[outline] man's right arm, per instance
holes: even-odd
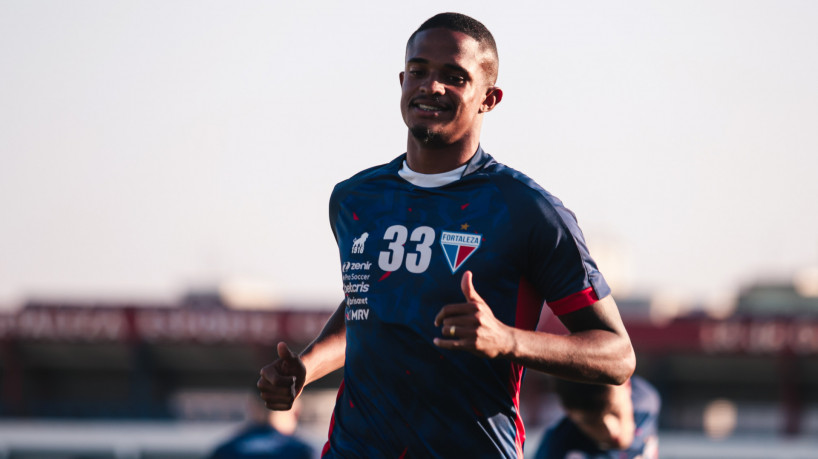
[[[265,405],[272,410],[289,410],[295,400],[300,394],[304,386],[328,374],[344,365],[346,342],[344,313],[346,301],[342,301],[339,306],[329,319],[316,339],[305,348],[300,355],[294,354],[284,341],[277,344],[277,351],[279,358],[260,370],[261,375],[257,383],[261,398],[265,401]]]
[[[318,337],[301,352],[300,357],[307,368],[305,385],[317,380],[338,369],[343,367],[345,359],[346,338],[345,321],[345,301],[342,301],[336,310],[328,320]]]

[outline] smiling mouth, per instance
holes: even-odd
[[[412,107],[424,112],[431,113],[436,113],[445,111],[449,109],[449,107],[443,104],[439,104],[437,100],[427,100],[425,101],[413,101],[411,104]]]
[[[445,109],[444,108],[436,106],[429,105],[423,104],[417,104],[414,106],[424,111],[431,112],[443,111]]]

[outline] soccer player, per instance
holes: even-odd
[[[628,383],[618,386],[586,384],[558,379],[555,387],[566,416],[547,430],[534,459],[658,459],[658,419],[660,407],[660,398],[655,388],[642,378],[634,376]]]
[[[259,403],[258,399],[254,399],[247,407],[248,423],[240,431],[221,443],[208,455],[206,459],[312,459],[315,455],[312,447],[294,435],[297,427],[298,419],[298,400],[292,409],[288,411],[268,411]]]
[[[521,458],[525,436],[519,409],[519,390],[525,367],[580,381],[621,384],[631,376],[635,365],[634,353],[609,288],[589,254],[574,215],[561,202],[523,174],[497,162],[479,146],[483,117],[501,102],[504,93],[496,84],[499,63],[495,40],[483,24],[459,13],[444,13],[428,19],[408,38],[404,70],[400,73],[402,117],[408,128],[407,151],[389,163],[362,171],[335,187],[330,200],[330,223],[338,245],[345,298],[317,338],[297,356],[283,342],[278,344],[279,359],[262,368],[258,386],[268,409],[286,410],[307,384],[343,366],[344,372],[323,457]],[[544,300],[572,333],[563,336],[534,331]]]

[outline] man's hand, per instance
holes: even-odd
[[[285,411],[290,409],[303,388],[306,377],[306,368],[301,358],[291,351],[285,342],[279,342],[277,346],[278,359],[261,369],[257,386],[260,391],[260,395],[268,409],[279,411]]]
[[[475,290],[472,281],[473,274],[466,270],[461,280],[461,289],[467,302],[445,305],[435,318],[435,325],[441,327],[444,338],[435,338],[434,343],[441,348],[465,350],[482,357],[490,358],[511,356],[516,346],[512,327],[505,325],[496,318],[490,308]]]

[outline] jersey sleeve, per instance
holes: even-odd
[[[542,296],[555,315],[560,316],[591,305],[610,294],[610,289],[589,252],[575,216],[561,201],[540,187],[530,179],[521,174],[512,174],[515,184],[508,180],[503,184],[518,231],[518,236],[524,243],[524,270],[527,277]]]
[[[539,203],[535,222],[532,228],[530,270],[533,282],[540,287],[549,306],[556,315],[563,315],[590,305],[610,294],[610,288],[591,257],[574,214],[554,198],[545,196]]]

